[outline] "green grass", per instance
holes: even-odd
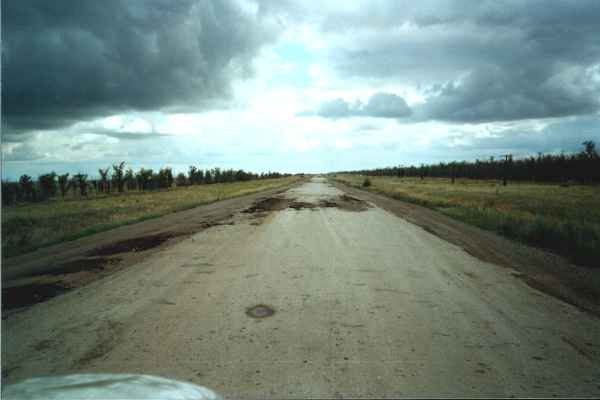
[[[211,202],[284,186],[293,183],[297,178],[271,179],[173,188],[169,190],[153,192],[134,192],[94,197],[88,199],[70,198],[63,200],[58,198],[39,203],[34,203],[2,208],[2,254],[5,258],[29,252],[38,248],[68,240],[72,240],[95,233],[157,217],[170,213],[187,209]]]
[[[425,206],[439,211],[451,217],[529,244],[549,249],[567,257],[576,263],[591,266],[600,266],[600,187],[588,185],[573,185],[566,187],[556,184],[514,183],[504,186],[496,181],[457,179],[455,185],[445,178],[427,178],[423,180],[416,178],[370,177],[371,185],[367,190],[384,194],[391,197]],[[336,179],[359,188],[366,177],[357,175],[337,175]]]

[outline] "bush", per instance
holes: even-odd
[[[367,177],[363,180],[362,187],[370,187],[372,185],[371,180]]]

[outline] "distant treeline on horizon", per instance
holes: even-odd
[[[373,176],[419,177],[423,179],[427,177],[462,178],[503,180],[505,184],[507,180],[553,183],[561,183],[574,182],[583,184],[600,183],[600,157],[592,140],[582,143],[583,149],[580,153],[555,155],[538,153],[538,155],[519,159],[514,159],[512,155],[508,154],[499,159],[492,158],[485,160],[451,162],[417,166],[401,166],[371,169],[366,170],[340,171],[339,174],[357,174]]]
[[[120,193],[128,191],[144,191],[166,189],[176,186],[200,185],[287,177],[292,175],[275,172],[270,172],[258,174],[241,170],[213,168],[204,170],[190,165],[187,175],[182,172],[174,176],[171,167],[162,168],[156,172],[151,169],[142,168],[136,173],[131,168],[125,169],[125,161],[104,169],[98,169],[100,179],[89,179],[87,174],[78,173],[71,176],[69,173],[59,175],[54,172],[39,175],[37,180],[26,174],[22,175],[17,182],[9,181],[2,181],[2,204],[6,206],[14,205],[21,202],[31,202],[42,201],[59,195],[64,198],[72,191],[73,196],[87,197],[91,194],[101,194]]]

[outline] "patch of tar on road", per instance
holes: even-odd
[[[343,323],[339,325],[346,328],[363,328],[366,326],[363,324],[349,324]]]
[[[3,367],[2,370],[1,375],[2,379],[7,379],[12,372],[21,368],[20,366],[17,366],[9,368]]]
[[[118,257],[92,257],[90,258],[81,258],[69,261],[52,267],[48,267],[46,272],[41,275],[33,274],[10,287],[4,287],[2,290],[2,310],[9,310],[30,306],[50,299],[77,287],[81,286],[81,282],[85,283],[87,279],[105,270],[107,266],[114,266],[120,263],[122,259]]]
[[[589,361],[593,361],[594,356],[597,355],[594,351],[593,349],[586,348],[582,345],[578,343],[574,340],[564,336],[560,338],[563,342],[567,344],[574,350]],[[589,347],[591,343],[587,343],[588,348]]]
[[[265,212],[282,210],[288,207],[289,204],[292,200],[281,197],[268,197],[257,201],[251,206],[243,211],[245,213],[258,213]]]
[[[190,263],[182,264],[181,267],[184,268],[195,268],[212,267],[213,265],[212,263],[202,262],[198,263]]]
[[[33,305],[47,300],[63,293],[70,289],[61,282],[54,283],[36,283],[6,288],[2,288],[2,310],[9,310]]]
[[[410,292],[398,290],[399,289],[381,288],[375,288],[374,290],[378,292],[386,292],[402,294],[410,294]]]
[[[116,264],[120,262],[122,258],[93,257],[95,258],[84,258],[78,259],[64,263],[56,267],[51,268],[45,275],[61,275],[75,273],[83,271],[93,271],[97,272],[105,269],[105,266],[111,264]]]
[[[361,268],[360,269],[356,269],[353,271],[368,273],[382,273],[386,271],[382,270],[376,269],[371,269]]]
[[[352,211],[356,212],[365,211],[372,206],[368,203],[355,197],[350,196],[346,194],[342,195],[335,197],[337,198],[323,200],[319,202],[319,207],[326,208],[330,208],[332,207],[347,211]]]
[[[242,211],[243,213],[252,214],[258,214],[262,217],[266,213],[273,211],[281,211],[287,209],[303,210],[304,209],[314,210],[320,208],[336,208],[347,211],[356,211],[354,212],[364,211],[371,207],[370,203],[348,195],[345,194],[331,198],[321,200],[315,203],[304,201],[298,201],[294,198],[274,197],[270,197],[256,201],[253,205]]]
[[[179,235],[171,232],[166,232],[157,234],[144,236],[120,241],[95,249],[85,254],[88,256],[108,256],[121,253],[144,251],[158,246],[172,238]]]
[[[32,346],[35,351],[38,352],[42,352],[50,349],[54,346],[54,342],[51,340],[46,339],[38,342],[34,345]]]
[[[314,204],[309,202],[301,201],[293,201],[289,203],[288,208],[291,208],[296,210],[307,209],[314,209],[318,206]]]
[[[259,304],[254,306],[247,309],[246,308],[246,313],[249,317],[261,319],[259,318],[265,318],[274,315],[275,311],[274,309],[267,305],[261,304]]]
[[[466,271],[462,273],[464,274],[464,275],[472,279],[476,279],[477,277],[477,275],[471,272],[467,271]]]
[[[110,320],[108,321],[104,321],[96,331],[98,337],[92,348],[87,351],[75,362],[76,368],[80,368],[90,363],[107,355],[119,341],[123,330],[123,324],[119,322]]]

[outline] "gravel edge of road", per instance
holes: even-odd
[[[503,237],[493,232],[476,227],[451,218],[435,210],[343,184],[338,181],[331,181],[334,186],[343,191],[371,202],[387,211],[420,227],[432,234],[460,247],[468,253],[481,260],[513,269],[514,275],[520,278],[531,287],[575,306],[600,318],[600,271],[574,265],[562,257],[545,250],[525,245]]]

